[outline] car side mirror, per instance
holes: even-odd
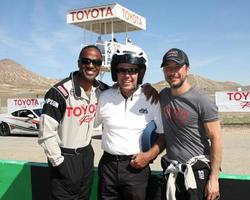
[[[32,114],[28,114],[27,117],[31,119],[35,118],[34,117],[34,115]]]

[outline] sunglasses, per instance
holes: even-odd
[[[95,66],[101,66],[102,64],[102,60],[96,59],[82,58],[80,58],[80,60],[81,64],[88,65],[92,64],[91,63]]]
[[[134,75],[138,73],[139,72],[139,68],[117,68],[117,73],[125,74]]]

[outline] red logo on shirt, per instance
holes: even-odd
[[[88,123],[94,120],[95,115],[96,111],[97,103],[95,104],[90,104],[78,106],[72,107],[66,107],[66,116],[69,117],[80,117],[79,121],[80,125],[85,122],[86,123]]]
[[[186,124],[189,114],[186,110],[179,108],[174,108],[169,106],[165,106],[163,110],[164,112],[164,114],[167,120],[177,123],[178,125],[182,125]]]

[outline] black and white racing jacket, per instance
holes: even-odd
[[[78,79],[79,72],[77,71],[71,73],[69,77],[61,81],[52,87],[45,95],[45,103],[43,107],[43,112],[41,116],[40,131],[39,129],[38,143],[44,148],[46,155],[53,166],[57,166],[63,162],[64,158],[59,147],[70,148],[78,148],[87,146],[90,142],[93,129],[94,118],[96,113],[97,101],[99,96],[102,91],[108,88],[108,86],[100,81],[96,81],[93,85],[90,98],[85,94],[84,89],[80,87]]]

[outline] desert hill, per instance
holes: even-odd
[[[2,104],[4,98],[13,97],[43,97],[44,93],[58,80],[50,79],[41,76],[29,70],[24,66],[10,59],[2,59],[0,62],[0,96],[2,100]],[[214,95],[215,91],[237,91],[238,88],[240,88],[244,91],[245,90],[250,90],[250,86],[243,86],[237,83],[233,82],[223,82],[215,81],[196,75],[190,75],[189,78],[190,83],[202,89],[211,95]],[[164,80],[153,84],[153,85],[158,91],[167,86],[168,85]]]
[[[8,98],[22,97],[25,98],[25,97],[30,98],[43,97],[45,92],[58,80],[49,79],[41,76],[29,70],[24,66],[10,59],[3,59],[1,60],[0,61],[0,103],[1,103],[0,107],[5,107]]]
[[[241,87],[242,91],[246,90],[250,90],[250,85],[248,86],[242,86],[241,84],[233,82],[227,81],[228,82],[223,82],[211,80],[207,78],[202,77],[197,75],[190,74],[188,78],[191,85],[198,87],[203,90],[210,95],[215,95],[213,94],[217,91],[237,91],[239,87],[240,89]],[[154,84],[153,85],[158,91],[167,86],[168,86],[168,83],[165,81],[161,81]]]
[[[4,60],[0,60],[0,84],[5,86],[6,87],[15,87],[40,88],[47,88],[52,85],[55,81],[51,79],[45,78],[27,69],[23,66],[10,59],[2,59]]]

